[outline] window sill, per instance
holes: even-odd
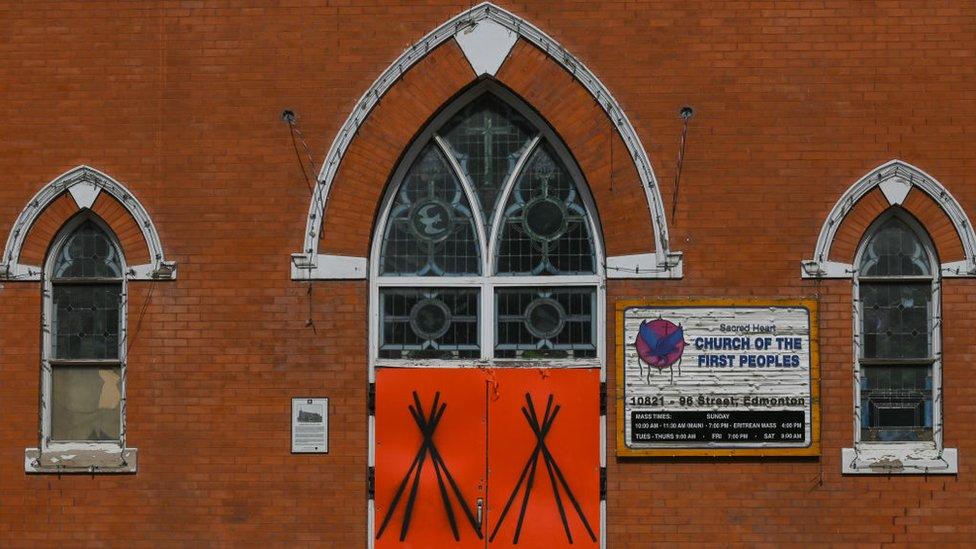
[[[894,444],[890,445],[874,445],[842,449],[842,474],[869,474],[884,475],[907,474],[958,474],[958,454],[956,448],[944,448],[941,452],[932,446],[921,447],[917,445]]]
[[[104,474],[135,473],[137,469],[137,449],[133,448],[122,449],[118,448],[99,450],[86,449],[82,450],[41,451],[36,448],[26,448],[25,453],[25,459],[24,463],[25,473],[32,474]]]

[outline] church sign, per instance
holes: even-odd
[[[819,404],[816,301],[785,301],[743,302],[728,300],[700,301],[626,301],[617,304],[617,455],[626,456],[819,455]]]

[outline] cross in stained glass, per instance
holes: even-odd
[[[494,136],[510,135],[513,132],[511,126],[502,119],[500,124],[496,125],[496,117],[492,111],[486,110],[482,119],[482,124],[479,126],[474,126],[467,129],[467,135],[480,136],[483,140],[483,168],[484,184],[491,187],[495,187],[494,174],[494,160],[493,156],[494,144]]]

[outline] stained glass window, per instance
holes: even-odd
[[[866,245],[860,269],[861,276],[930,276],[929,257],[923,244],[905,222],[893,216],[876,230]]]
[[[860,314],[859,377],[861,442],[880,442],[933,441],[933,366],[935,359],[933,344],[933,304],[937,297],[937,291],[933,281],[930,252],[916,232],[904,220],[892,215],[875,229],[864,244],[858,270],[859,308]]]
[[[381,292],[381,315],[383,319],[380,348],[381,356],[385,358],[475,358],[479,356],[478,328],[478,311],[479,293],[477,289],[462,289],[430,288],[426,289],[386,289]]]
[[[51,328],[49,347],[46,354],[50,367],[50,440],[55,441],[118,441],[121,433],[122,367],[120,361],[120,333],[123,302],[122,282],[123,265],[119,248],[110,236],[89,218],[78,225],[54,251],[50,292]]]
[[[554,152],[547,146],[542,146],[535,151],[520,175],[505,207],[498,247],[498,274],[543,275],[594,273],[595,269],[588,214],[582,202],[575,182]]]
[[[496,290],[497,327],[496,332],[496,356],[503,358],[593,358],[596,354],[593,314],[595,307],[595,288],[505,288]]]
[[[410,168],[398,192],[389,217],[381,254],[381,273],[389,275],[447,276],[480,273],[477,237],[470,206],[456,174],[450,169],[446,160],[435,145],[429,145]]]
[[[118,359],[120,284],[58,284],[53,286],[52,353],[53,358],[70,359]]]
[[[491,90],[468,96],[463,106],[443,115],[415,156],[406,156],[409,167],[393,185],[379,247],[376,275],[379,343],[378,359],[439,359],[498,358],[591,359],[596,357],[596,298],[599,286],[594,220],[587,208],[584,183],[553,132],[531,111],[514,107],[518,100],[507,101]],[[559,285],[558,276],[575,275],[574,287]],[[510,287],[518,276],[519,287]]]
[[[491,219],[498,195],[536,131],[521,114],[492,94],[484,94],[454,116],[441,131],[456,157],[462,169],[477,191],[481,205],[482,212],[486,219]]]
[[[100,277],[109,278],[120,278],[122,274],[120,261],[115,247],[105,233],[93,222],[89,220],[82,223],[68,238],[61,248],[54,268],[53,277],[60,278]]]

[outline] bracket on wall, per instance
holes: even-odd
[[[307,254],[292,254],[291,276],[293,280],[331,280],[354,279],[366,279],[368,274],[367,265],[367,259],[363,257],[345,256],[323,254],[319,255]]]

